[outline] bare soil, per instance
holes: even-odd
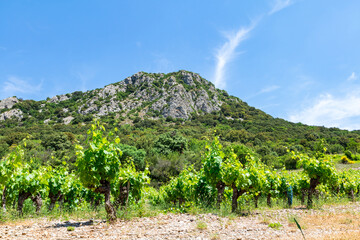
[[[155,217],[134,218],[130,220],[119,220],[113,224],[109,224],[103,221],[97,220],[68,221],[41,219],[29,219],[0,225],[0,239],[119,239],[233,239],[303,239],[301,232],[297,227],[293,219],[295,217],[303,229],[306,239],[360,239],[360,201],[347,205],[325,206],[321,209],[311,210],[300,208],[256,211],[247,216],[227,217],[221,217],[214,214],[202,214],[198,215],[182,214],[161,214]]]

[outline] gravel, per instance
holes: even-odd
[[[161,214],[155,217],[134,218],[130,220],[119,220],[113,224],[109,224],[104,221],[98,220],[68,221],[41,219],[29,219],[20,221],[13,223],[5,223],[0,225],[0,239],[74,239],[186,239],[194,239],[198,240],[203,239],[302,239],[301,233],[297,228],[295,223],[290,220],[295,216],[298,219],[314,219],[314,222],[320,216],[336,216],[343,214],[359,214],[360,210],[360,203],[353,204],[327,207],[319,210],[308,210],[300,208],[273,210],[260,210],[253,212],[248,216],[230,217],[221,217],[214,214],[201,214],[197,215],[183,214]],[[345,228],[333,226],[317,226],[316,223],[309,225],[304,229],[304,233],[307,239],[327,239],[327,236],[334,236],[351,232],[360,237],[360,222],[352,222],[354,230],[349,227]],[[279,223],[277,228],[270,228],[269,223]]]

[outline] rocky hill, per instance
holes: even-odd
[[[0,101],[0,121],[9,120],[25,121],[30,119],[35,122],[52,123],[50,122],[70,124],[87,121],[95,117],[109,116],[110,115],[117,118],[129,119],[133,116],[142,118],[157,119],[162,117],[179,118],[186,120],[190,118],[192,114],[204,114],[219,111],[224,102],[238,103],[242,106],[243,113],[246,112],[247,104],[235,97],[231,97],[224,91],[215,88],[213,84],[195,73],[181,70],[177,72],[167,74],[159,73],[160,74],[140,72],[119,82],[105,86],[104,88],[92,90],[85,92],[79,91],[62,95],[58,95],[42,101],[25,100],[21,100],[15,97],[11,97]],[[245,117],[240,114],[238,118]]]
[[[140,72],[121,81],[108,85],[103,88],[83,92],[79,91],[52,97],[42,101],[24,100],[13,97],[0,101],[0,158],[8,153],[12,146],[26,137],[33,139],[32,150],[28,150],[29,158],[35,154],[42,164],[49,164],[50,154],[54,154],[59,159],[67,158],[72,165],[76,157],[72,147],[75,140],[82,142],[91,121],[96,117],[111,130],[116,128],[123,143],[136,149],[142,149],[148,154],[147,158],[153,171],[152,176],[161,182],[169,179],[168,173],[178,173],[184,163],[197,164],[201,153],[203,139],[212,138],[214,134],[218,135],[225,145],[242,144],[256,151],[265,163],[276,168],[296,168],[296,163],[288,153],[288,149],[312,154],[326,147],[327,153],[340,154],[347,152],[349,159],[359,159],[358,154],[360,147],[360,131],[349,131],[318,126],[309,126],[299,123],[292,123],[282,119],[272,117],[222,90],[216,89],[213,84],[195,73],[184,71],[180,71],[166,74]],[[170,152],[182,152],[181,158],[172,159]],[[185,142],[190,142],[186,154],[183,147]],[[155,157],[154,152],[161,155]]]

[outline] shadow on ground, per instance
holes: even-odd
[[[105,221],[98,221],[94,222],[93,220],[88,220],[90,221],[78,222],[74,222],[66,221],[62,223],[56,223],[55,225],[46,227],[47,228],[55,228],[72,227],[78,227],[94,225],[94,223],[107,222]]]

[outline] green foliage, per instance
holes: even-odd
[[[72,144],[70,140],[69,141],[69,136],[64,133],[51,133],[53,134],[46,135],[41,138],[41,143],[45,148],[50,149],[56,151],[60,150],[69,149],[72,147]]]
[[[122,154],[120,158],[121,163],[123,163],[127,162],[127,159],[131,158],[132,162],[133,161],[136,168],[136,169],[140,170],[144,170],[145,168],[146,163],[145,162],[146,152],[142,149],[137,149],[136,147],[125,144],[120,144],[118,145],[122,152]]]
[[[54,195],[65,191],[63,190],[66,180],[66,178],[69,174],[66,168],[64,167],[59,167],[55,169],[52,169],[51,172],[51,176],[48,181],[49,194],[54,194]]]
[[[216,199],[217,189],[214,187],[210,185],[202,171],[198,174],[198,180],[194,185],[194,201],[201,206],[208,207],[213,205]]]
[[[119,143],[120,140],[117,138],[115,143],[109,141],[107,136],[103,136],[106,129],[98,122],[96,122],[90,126],[92,127],[88,132],[88,137],[87,142],[88,148],[84,150],[83,146],[77,145],[76,147],[77,153],[77,160],[76,164],[78,168],[79,177],[84,186],[91,189],[94,189],[100,186],[105,182],[113,182],[115,178],[119,171],[121,163],[119,160],[122,154],[122,152],[116,143]]]
[[[181,172],[177,177],[171,179],[169,183],[163,187],[163,190],[166,195],[164,196],[165,201],[172,202],[175,204],[177,202],[181,205],[187,201],[189,201],[193,200],[194,192],[194,185],[196,184],[197,180],[197,176],[195,172],[190,168],[191,169],[186,169]]]
[[[13,108],[17,108],[21,110],[23,113],[32,114],[36,111],[38,111],[40,106],[40,102],[39,102],[32,100],[25,100],[17,103],[13,106]]]
[[[84,187],[81,183],[79,178],[73,173],[72,173],[65,176],[65,180],[63,185],[61,187],[61,192],[66,209],[72,210],[81,207],[79,204],[80,204],[83,199],[84,192],[86,191]]]
[[[280,175],[278,174],[274,171],[266,170],[264,173],[265,177],[264,178],[263,186],[262,190],[265,195],[278,196],[280,192],[279,191],[281,184]]]
[[[286,156],[285,159],[284,163],[285,167],[287,170],[298,169],[300,165],[299,166],[298,162],[300,159],[299,157],[295,156],[289,154],[289,155]]]
[[[359,194],[356,188],[358,174],[354,172],[341,173],[335,170],[324,158],[335,153],[347,156],[342,161],[351,163],[360,157],[356,155],[359,149],[360,132],[295,124],[270,116],[221,90],[213,90],[211,84],[202,79],[193,79],[196,86],[187,84],[182,72],[164,74],[143,74],[155,78],[154,89],[146,83],[138,87],[129,83],[125,92],[118,91],[113,97],[124,102],[132,93],[140,89],[150,94],[154,93],[158,94],[173,87],[163,81],[172,76],[188,90],[205,89],[211,98],[221,100],[223,104],[220,110],[212,113],[194,112],[189,120],[168,117],[164,120],[160,111],[151,110],[152,106],[159,98],[146,102],[131,111],[132,125],[123,123],[127,120],[124,111],[101,117],[102,124],[112,132],[116,126],[120,128],[115,134],[122,139],[122,144],[118,143],[115,136],[107,133],[98,122],[90,131],[87,141],[85,135],[93,114],[83,115],[77,113],[80,107],[100,92],[98,90],[68,94],[69,99],[57,102],[43,101],[22,101],[14,107],[22,110],[25,114],[23,121],[9,120],[0,122],[0,177],[0,184],[2,188],[17,174],[33,174],[34,178],[38,171],[46,171],[50,175],[47,186],[39,186],[46,194],[60,192],[62,196],[61,205],[73,209],[81,203],[88,202],[95,206],[104,202],[104,196],[86,189],[82,184],[93,190],[100,187],[106,182],[111,183],[112,192],[118,197],[117,188],[132,181],[129,196],[130,202],[143,196],[150,177],[152,186],[160,187],[169,184],[176,189],[189,189],[183,197],[180,193],[169,194],[177,201],[184,198],[186,204],[194,203],[204,206],[213,206],[216,202],[217,193],[222,191],[226,205],[232,196],[231,189],[236,188],[243,193],[238,202],[242,204],[253,197],[258,197],[260,192],[274,198],[283,198],[288,186],[293,186],[294,197],[300,198],[311,189],[322,197],[333,195],[338,196]],[[14,153],[21,141],[28,136],[27,145],[22,147],[21,165],[8,161],[21,153]],[[164,189],[160,188],[161,197],[155,198],[159,201],[170,201]],[[68,125],[61,124],[63,117],[70,115],[76,118]],[[97,104],[109,103],[111,96],[109,95],[103,99],[98,97]],[[287,171],[277,172],[272,170],[285,168],[290,169],[299,169],[297,173]],[[204,140],[212,137],[215,129],[217,138],[211,144]],[[147,116],[140,115],[138,111],[148,109]],[[76,158],[74,148],[75,143],[84,147],[78,147]],[[288,150],[302,153],[293,156]],[[67,162],[66,168],[62,168],[62,161]],[[52,120],[46,124],[43,123],[46,118]],[[193,170],[188,171],[189,165],[193,165]],[[190,183],[186,183],[186,179],[193,179]],[[77,175],[71,172],[77,168]],[[145,170],[148,163],[149,172]],[[70,110],[66,114],[64,108]]]
[[[23,146],[19,145],[8,154],[4,159],[0,161],[0,185],[5,185],[9,179],[13,177],[15,170],[21,167],[24,155],[24,153]]]
[[[114,185],[115,187],[113,190],[115,198],[121,194],[118,190],[120,189],[120,188],[129,184],[129,195],[130,199],[135,200],[136,202],[140,200],[144,193],[144,189],[147,184],[150,184],[150,179],[148,176],[149,172],[148,169],[144,169],[146,170],[142,172],[136,170],[134,165],[131,161],[130,163],[125,165],[127,166],[121,168],[115,183]]]
[[[354,155],[348,150],[347,149],[344,153],[347,158],[348,159],[352,160],[354,157],[353,158]]]
[[[237,161],[227,161],[224,163],[223,172],[223,179],[224,183],[228,186],[234,186],[242,188],[246,188],[244,186],[249,184],[249,176],[248,172],[244,169],[243,169],[241,164]]]
[[[300,160],[297,165],[303,167],[305,175],[306,173],[310,179],[310,183],[308,191],[308,198],[307,207],[310,208],[313,206],[313,202],[312,197],[315,192],[315,189],[320,185],[324,185],[328,183],[333,183],[337,181],[337,174],[333,163],[327,160],[321,159],[311,158],[305,155],[301,154],[297,156],[293,153],[295,157],[299,157]]]
[[[88,149],[84,150],[82,146],[78,145],[76,146],[77,152],[77,166],[80,180],[85,187],[90,189],[96,193],[104,194],[105,200],[105,209],[107,213],[107,217],[110,222],[115,221],[117,217],[115,210],[111,202],[111,187],[114,183],[119,172],[121,163],[119,159],[122,153],[117,144],[121,141],[117,137],[113,143],[107,139],[112,135],[111,131],[107,136],[103,136],[105,132],[105,127],[95,120],[95,123],[91,125],[91,128],[88,132],[88,140],[87,138]]]
[[[126,88],[126,93],[130,94],[136,91],[136,89],[134,85],[130,84],[128,84]]]
[[[42,197],[47,195],[48,187],[48,180],[51,176],[49,173],[47,168],[32,169],[27,163],[20,168],[16,169],[12,176],[8,181],[7,186],[7,201],[13,201],[18,198],[21,193],[31,193],[34,197],[38,193],[40,193]]]
[[[270,223],[268,226],[271,228],[278,230],[282,227],[282,224],[278,222],[273,222],[275,223]]]
[[[176,176],[184,169],[185,163],[184,154],[172,153],[171,154],[165,155],[155,154],[148,157],[148,159],[150,166],[149,168],[151,173],[150,175],[152,180],[160,183],[164,183],[168,181],[171,177],[175,177]]]
[[[220,182],[221,181],[223,181],[223,173],[222,171],[223,159],[225,156],[224,152],[221,150],[222,146],[219,141],[217,137],[215,137],[211,144],[207,145],[206,148],[207,150],[203,159],[203,168],[204,174],[208,182],[214,186]]]
[[[5,141],[6,142],[8,146],[16,145],[28,136],[28,134],[23,132],[17,132],[13,131],[15,132],[10,132],[10,133],[6,135],[3,141]]]
[[[353,162],[347,158],[349,157],[345,156],[342,156],[341,159],[341,163],[346,164]]]
[[[251,192],[256,195],[260,194],[261,190],[263,189],[263,185],[266,179],[264,171],[264,167],[260,162],[254,161],[250,161],[247,165],[245,169],[247,171],[241,177],[238,181],[237,184],[238,188]],[[247,178],[243,177],[247,176]]]
[[[4,143],[0,143],[0,159],[5,156],[8,150],[9,146],[7,143],[3,142]]]
[[[338,179],[338,183],[337,183],[340,189],[340,191],[346,194],[354,201],[355,197],[356,194],[359,193],[360,189],[359,190],[360,186],[359,178],[360,180],[360,175],[359,171],[357,171],[350,169],[351,170],[344,171],[340,173]]]
[[[236,155],[238,160],[243,164],[245,164],[250,156],[255,156],[255,153],[249,148],[244,145],[240,145],[236,144],[231,146],[230,150],[230,152],[232,148],[232,150]],[[229,151],[229,148],[227,148],[226,151]]]
[[[356,200],[360,191],[360,172],[356,170],[336,171],[333,162],[303,154],[290,153],[298,164],[299,171],[274,171],[262,163],[252,149],[240,144],[231,145],[225,142],[226,148],[221,144],[218,137],[207,143],[203,140],[192,140],[189,144],[188,150],[182,154],[175,152],[165,155],[154,155],[148,159],[153,166],[149,168],[152,173],[146,168],[143,172],[137,171],[135,157],[144,160],[146,152],[133,146],[119,143],[119,138],[110,133],[106,134],[105,128],[96,121],[88,132],[87,149],[78,146],[77,175],[71,172],[65,162],[56,167],[46,167],[36,164],[37,160],[35,155],[28,153],[42,145],[39,141],[29,139],[11,148],[11,152],[0,162],[0,185],[5,191],[7,206],[11,206],[16,200],[27,194],[33,198],[40,195],[46,203],[54,205],[54,199],[58,204],[57,211],[78,209],[89,203],[94,209],[105,202],[107,212],[110,199],[120,202],[123,207],[136,207],[140,210],[147,198],[153,204],[160,204],[164,207],[173,207],[170,211],[181,212],[189,211],[190,206],[213,207],[218,205],[220,194],[222,201],[221,205],[225,210],[231,199],[232,209],[236,210],[239,203],[242,209],[253,198],[256,202],[266,196],[268,205],[271,206],[271,198],[278,199],[286,199],[289,186],[293,191],[294,199],[301,199],[306,192],[309,200],[315,193],[325,199],[332,196],[339,197],[346,196],[352,201]],[[148,151],[152,153],[151,144],[147,145],[143,140],[144,136],[132,131],[130,126],[124,126],[124,136],[121,129],[118,133],[127,142],[131,137],[135,141],[139,138],[139,145],[145,146]],[[206,145],[205,150],[200,159],[201,163],[198,168],[192,167],[179,168],[180,164],[186,162],[190,150],[199,152]],[[165,169],[167,175],[162,181],[169,181],[157,190],[148,186],[156,171],[161,172]],[[161,165],[154,162],[161,157],[173,161],[174,166],[170,168],[153,168]],[[108,186],[112,196],[103,196],[105,192],[98,190]],[[82,138],[69,134],[64,134],[71,142]],[[115,171],[110,171],[107,166],[116,167]],[[180,206],[174,209],[174,203]],[[27,200],[25,207],[30,206]],[[151,136],[153,131],[148,130]]]
[[[317,127],[291,123],[281,119],[273,118],[261,111],[254,108],[237,98],[229,95],[224,91],[213,89],[212,84],[201,78],[192,78],[196,86],[190,86],[184,76],[184,71],[165,74],[159,74],[141,73],[154,79],[155,89],[146,82],[138,86],[134,84],[126,84],[128,90],[116,92],[114,96],[110,95],[103,98],[97,98],[98,104],[108,104],[112,96],[123,101],[136,91],[144,90],[151,94],[158,94],[171,86],[164,84],[168,78],[175,77],[177,82],[189,88],[188,90],[203,89],[208,93],[211,99],[217,98],[223,102],[220,111],[215,111],[211,113],[199,112],[193,112],[189,120],[167,118],[161,120],[162,112],[152,110],[152,104],[159,100],[158,96],[152,101],[144,102],[138,107],[130,111],[132,116],[139,115],[140,110],[148,111],[146,115],[134,119],[134,126],[130,128],[129,135],[141,137],[141,144],[146,143],[146,148],[137,143],[138,138],[133,137],[122,143],[146,150],[147,157],[151,157],[156,151],[160,160],[152,162],[173,162],[167,155],[171,152],[185,153],[190,149],[181,143],[184,139],[172,139],[179,142],[181,146],[176,146],[176,143],[167,142],[166,136],[155,144],[157,137],[174,132],[180,136],[186,136],[187,143],[203,137],[210,137],[215,128],[225,149],[230,145],[243,145],[256,152],[263,162],[270,167],[292,169],[296,168],[296,162],[286,156],[287,149],[304,153],[317,157],[321,157],[328,153],[336,153],[341,154],[345,151],[350,152],[349,159],[354,160],[358,159],[357,153],[360,140],[360,136],[358,131],[351,132],[334,128]],[[56,166],[60,163],[46,160],[50,154],[60,159],[68,155],[69,170],[74,169],[75,160],[73,146],[75,141],[63,136],[65,132],[72,132],[78,140],[80,144],[84,144],[82,137],[85,135],[88,126],[82,126],[83,123],[89,123],[94,117],[92,113],[85,115],[77,113],[80,107],[84,105],[99,93],[99,89],[84,93],[78,92],[65,95],[70,99],[54,102],[48,101],[22,101],[13,107],[21,109],[25,112],[24,118],[21,122],[14,120],[8,120],[0,122],[0,157],[5,155],[9,150],[10,146],[17,143],[30,134],[33,140],[41,140],[42,147],[33,148],[32,153],[36,158],[36,164]],[[100,117],[102,121],[110,131],[121,122],[128,120],[126,116],[122,116],[125,111]],[[56,124],[62,123],[65,116],[74,116],[70,125]],[[241,155],[234,146],[234,151],[240,158],[245,159]],[[120,134],[122,141],[126,135],[125,131]],[[192,155],[199,153],[191,148]],[[51,119],[47,124],[43,124],[45,119]],[[149,117],[159,118],[158,120],[145,118]],[[137,167],[142,170],[144,166],[139,167],[134,158]],[[327,148],[327,152],[322,152],[323,147]],[[198,160],[197,169],[201,165]],[[155,169],[150,164],[149,169]]]
[[[296,155],[294,152],[294,157],[298,157],[300,159],[298,162],[298,167],[302,167],[303,168],[305,173],[309,176],[310,179],[318,179],[319,181],[324,183],[332,180],[337,177],[336,176],[336,172],[334,164],[331,161],[322,159],[317,159],[309,157],[303,154]]]
[[[72,101],[76,101],[81,99],[83,97],[84,93],[80,91],[76,91],[72,93],[71,97]]]
[[[166,155],[171,153],[172,152],[176,152],[183,153],[188,148],[188,144],[187,139],[180,135],[175,131],[174,132],[170,132],[160,135],[158,139],[155,141],[154,146],[154,150],[159,153],[164,154]]]

